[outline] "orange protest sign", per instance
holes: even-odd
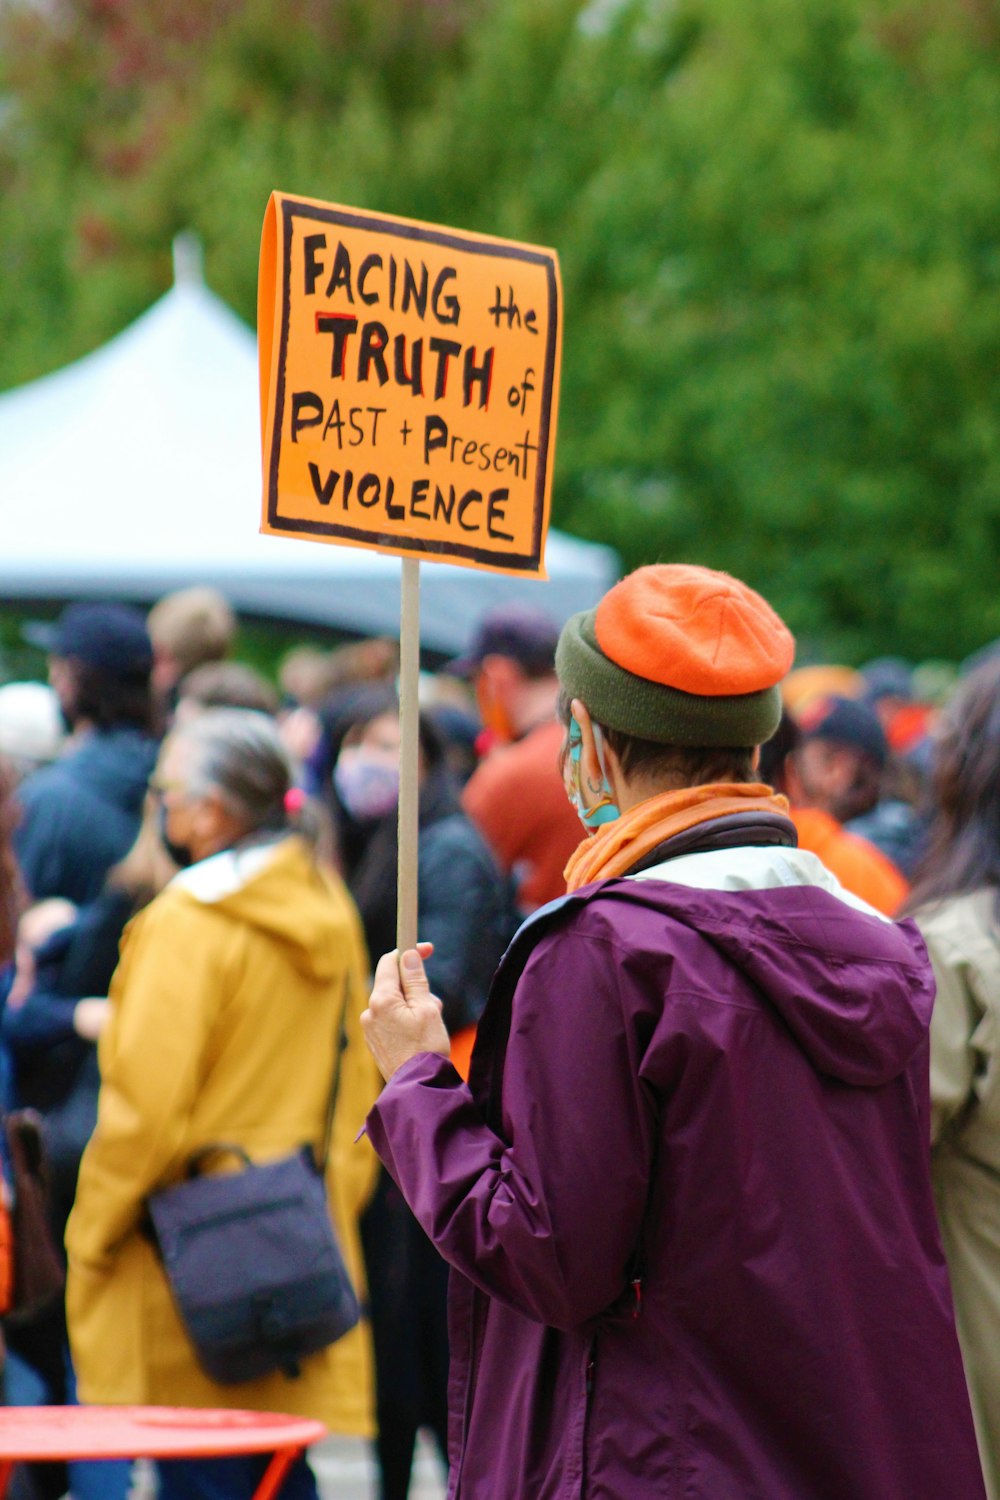
[[[416,558],[544,577],[544,544],[549,512],[560,370],[561,296],[557,257],[552,250],[275,193],[268,204],[262,237],[258,305],[263,451],[262,532],[375,548]]]

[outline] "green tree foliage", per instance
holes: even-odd
[[[995,396],[1000,328],[1000,0],[449,0],[48,0],[0,0],[0,381],[9,386],[60,364],[114,333],[168,285],[171,235],[191,225],[205,240],[209,282],[252,321],[260,220],[271,187],[553,244],[561,253],[567,315],[555,513],[558,523],[617,546],[628,565],[657,558],[698,560],[743,574],[772,597],[808,646],[853,660],[883,650],[957,658],[1000,631],[1000,427]]]

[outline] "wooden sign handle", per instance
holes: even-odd
[[[399,952],[415,946],[417,938],[418,878],[418,810],[420,615],[420,563],[416,560],[404,557],[402,564],[399,695],[401,740],[400,759],[400,786],[398,810],[397,945]]]

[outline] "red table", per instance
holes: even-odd
[[[273,1500],[279,1493],[289,1469],[307,1446],[326,1436],[325,1424],[307,1418],[240,1410],[129,1406],[75,1406],[67,1407],[0,1407],[0,1500],[4,1498],[14,1463],[75,1459],[192,1458],[272,1453],[272,1457],[252,1500]]]

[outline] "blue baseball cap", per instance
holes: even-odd
[[[468,678],[476,674],[485,658],[491,655],[505,656],[515,661],[527,671],[541,672],[554,671],[555,651],[559,636],[559,628],[551,618],[539,608],[524,603],[512,603],[496,607],[481,620],[467,651],[463,655],[448,662],[444,669],[449,675]]]
[[[149,676],[153,662],[153,648],[143,615],[131,606],[115,603],[82,602],[68,605],[55,623],[29,623],[23,630],[24,637],[53,656],[76,659],[99,670],[120,676]]]
[[[853,748],[869,756],[879,767],[883,767],[888,759],[889,747],[882,725],[872,709],[854,700],[833,695],[809,704],[798,716],[798,723],[804,740],[823,740]]]

